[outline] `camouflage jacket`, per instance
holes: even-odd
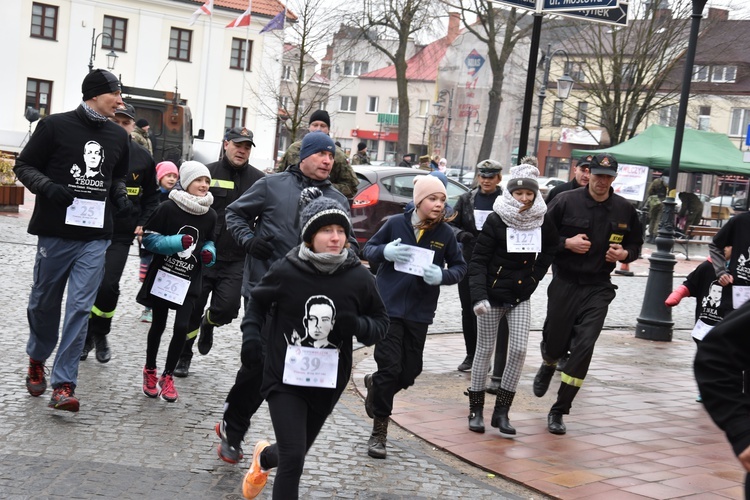
[[[366,154],[355,153],[352,159],[352,165],[368,165],[370,164],[370,160],[368,155]]]
[[[153,147],[150,138],[148,137],[148,133],[139,127],[135,127],[134,131],[131,134],[132,139],[138,144],[142,146],[148,150],[151,155],[153,155]]]
[[[351,167],[348,163],[345,153],[337,146],[334,158],[334,163],[329,178],[334,187],[349,199],[353,198],[356,193],[359,182]],[[282,172],[292,165],[298,164],[300,161],[299,155],[302,141],[298,141],[291,144],[285,153],[276,169],[277,172]]]

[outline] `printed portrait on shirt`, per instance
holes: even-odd
[[[318,348],[332,348],[337,346],[328,341],[328,337],[333,329],[335,322],[336,309],[334,303],[329,297],[322,295],[311,296],[305,303],[304,314],[302,321],[305,329],[305,336],[302,337],[294,330],[288,340],[289,344]]]

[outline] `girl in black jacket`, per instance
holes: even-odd
[[[251,466],[243,482],[244,498],[254,498],[263,490],[270,468],[278,468],[273,488],[273,499],[297,499],[305,456],[348,383],[352,366],[352,335],[365,345],[372,345],[384,337],[389,325],[388,316],[372,275],[361,263],[355,252],[348,247],[347,236],[351,230],[351,224],[344,208],[335,200],[320,196],[308,204],[301,213],[302,244],[295,247],[273,265],[252,290],[243,321],[243,343],[254,343],[260,351],[260,336],[263,329],[266,353],[261,394],[267,400],[277,442],[271,446],[267,441],[259,441],[255,446]]]
[[[552,262],[558,241],[557,231],[551,222],[545,218],[546,206],[538,192],[538,169],[532,165],[523,164],[512,168],[505,192],[494,201],[492,213],[488,216],[478,237],[469,267],[469,283],[474,312],[477,316],[478,336],[469,392],[470,404],[469,429],[475,432],[484,432],[483,412],[486,378],[501,318],[507,315],[509,327],[509,340],[507,360],[491,421],[492,427],[499,427],[501,433],[514,435],[516,431],[510,424],[508,416],[525,359],[530,323],[530,297]]]

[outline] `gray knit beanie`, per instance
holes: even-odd
[[[301,235],[304,242],[310,244],[316,232],[321,228],[332,224],[336,224],[343,227],[347,235],[351,232],[351,222],[344,208],[336,201],[332,199],[321,196],[309,202],[302,210],[300,220],[302,227]]]
[[[511,193],[519,189],[527,189],[533,192],[537,196],[539,187],[536,179],[539,175],[539,171],[536,166],[529,164],[521,164],[510,169],[509,179],[507,183],[506,189]]]

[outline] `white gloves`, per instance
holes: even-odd
[[[438,265],[432,264],[428,266],[423,268],[424,274],[423,278],[426,283],[430,285],[436,286],[441,284],[443,276],[442,274],[442,270]]]
[[[483,300],[478,302],[473,306],[473,310],[476,316],[480,316],[485,314],[489,312],[491,306],[488,300]]]
[[[406,246],[400,244],[402,238],[398,238],[387,244],[384,249],[384,258],[387,260],[392,262],[405,263],[409,262],[411,254],[410,249]]]

